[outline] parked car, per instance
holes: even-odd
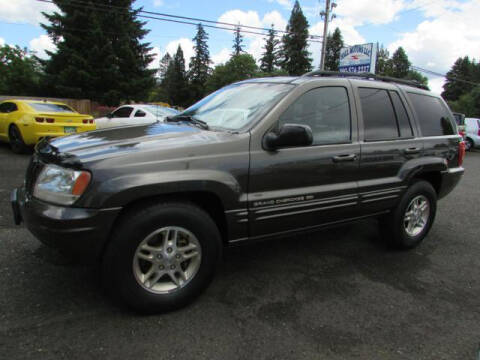
[[[438,200],[450,192],[463,176],[464,143],[456,131],[453,115],[442,98],[409,82],[398,83],[370,74],[366,80],[357,74],[314,72],[300,77],[279,77],[247,80],[222,88],[166,122],[134,127],[110,129],[42,142],[37,146],[26,175],[25,184],[12,192],[12,203],[16,224],[24,221],[27,227],[41,242],[82,258],[101,262],[103,280],[108,291],[134,308],[146,312],[166,311],[186,305],[202,292],[212,279],[224,246],[303,232],[368,217],[379,217],[384,240],[395,248],[408,249],[419,245],[433,226]]]
[[[8,142],[15,153],[22,153],[26,151],[30,145],[34,145],[40,140],[46,137],[57,137],[96,129],[94,121],[92,117],[88,115],[80,114],[65,104],[57,102],[13,99],[0,101],[0,140]]]
[[[465,133],[466,131],[466,136],[465,140],[466,146],[466,150],[470,150],[475,147],[479,147],[480,145],[480,119],[474,118],[466,118],[465,120],[466,128]]]
[[[99,129],[131,125],[142,125],[149,124],[164,120],[168,116],[173,116],[179,113],[177,110],[162,106],[156,105],[137,104],[133,105],[125,105],[118,108],[114,111],[104,117],[96,119],[97,128]]]

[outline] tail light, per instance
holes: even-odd
[[[45,119],[41,117],[35,117],[35,121],[39,123],[43,123]]]
[[[88,119],[83,119],[82,122],[83,124],[87,124],[88,123]]]
[[[477,135],[480,136],[480,120],[477,120],[477,123],[478,131]]]
[[[465,155],[465,143],[464,141],[460,141],[459,143],[458,150],[458,166],[462,166]]]
[[[83,119],[82,122],[84,124],[92,124],[94,123],[94,119]]]
[[[56,121],[52,118],[47,118],[45,119],[47,123],[53,123]]]
[[[90,124],[94,124],[94,119],[90,119],[89,122]]]

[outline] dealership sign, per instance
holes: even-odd
[[[367,44],[357,45],[347,47],[343,47],[340,51],[340,55],[339,72],[353,72],[357,73],[366,72],[375,73],[375,67],[377,52],[377,48],[376,44],[371,43]]]

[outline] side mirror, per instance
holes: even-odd
[[[272,151],[278,148],[287,147],[310,146],[313,142],[313,135],[312,131],[310,127],[306,125],[294,124],[285,124],[279,129],[278,133],[270,132],[265,135],[263,139],[263,145],[264,149]]]
[[[109,113],[105,116],[110,119],[113,118],[113,114],[111,113]]]

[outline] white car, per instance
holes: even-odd
[[[480,147],[480,119],[474,118],[465,118],[466,136],[465,142],[466,148],[466,150],[469,150],[474,147]]]
[[[104,117],[94,119],[98,129],[99,129],[130,125],[140,125],[149,124],[164,120],[168,116],[173,116],[179,113],[178,111],[173,109],[157,105],[133,104],[135,105],[127,105],[121,106],[109,114]]]

